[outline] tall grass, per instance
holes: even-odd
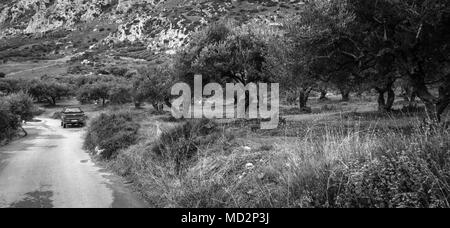
[[[270,147],[266,145],[251,144],[252,137],[228,137],[229,131],[216,124],[210,133],[192,133],[202,127],[181,127],[165,135],[166,139],[143,142],[121,153],[112,166],[122,174],[131,178],[155,206],[164,207],[330,207],[449,207],[450,181],[450,146],[448,129],[424,125],[419,121],[409,124],[407,132],[400,127],[384,128],[380,129],[375,126],[365,126],[354,121],[349,125],[347,120],[324,124],[318,128],[310,124],[296,137],[265,138],[263,141],[273,140]],[[188,157],[169,151],[175,148],[182,154],[192,142],[196,149]],[[191,140],[190,136],[194,135],[199,137],[214,134],[210,140],[200,141]],[[180,173],[171,163],[185,159]],[[166,140],[176,135],[189,135],[181,140]],[[166,149],[163,156],[156,148],[161,147]]]
[[[102,152],[98,156],[103,159],[108,159],[115,158],[119,150],[127,148],[137,142],[138,138],[139,124],[136,123],[131,113],[127,112],[113,112],[109,113],[103,113],[91,120],[88,126],[87,132],[85,136],[84,147],[88,151],[97,153],[96,150],[101,150]]]

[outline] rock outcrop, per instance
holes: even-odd
[[[4,0],[0,5],[0,39],[28,34],[37,36],[41,34],[59,30],[75,31],[86,28],[86,25],[105,24],[113,25],[117,28],[106,37],[98,42],[109,43],[114,43],[127,41],[132,42],[141,42],[147,45],[151,49],[164,49],[169,50],[186,44],[190,34],[205,25],[220,18],[229,17],[241,21],[256,19],[272,20],[296,12],[301,4],[301,0],[159,0],[20,0]]]

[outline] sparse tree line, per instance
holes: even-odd
[[[340,91],[344,100],[348,98],[350,92],[359,92],[356,90],[373,90],[378,93],[379,111],[389,111],[394,103],[396,86],[404,87],[406,101],[413,101],[417,95],[424,103],[430,118],[438,120],[450,102],[449,44],[450,40],[450,2],[443,0],[422,0],[400,1],[390,0],[376,1],[364,0],[328,1],[314,0],[306,2],[304,9],[299,17],[288,20],[282,27],[286,33],[282,44],[276,46],[272,53],[278,53],[277,64],[290,80],[286,83],[301,89],[300,94],[307,94],[312,87],[320,88],[320,84],[330,85]],[[296,80],[299,85],[293,85]]]
[[[82,104],[93,103],[104,106],[109,104],[114,105],[119,105],[133,102],[138,109],[144,101],[153,105],[155,109],[161,111],[163,103],[168,101],[168,93],[171,79],[166,67],[151,67],[140,69],[137,74],[125,74],[128,72],[118,69],[113,72],[122,72],[118,75],[109,74],[107,75],[102,74],[53,76],[44,76],[40,78],[26,79],[22,78],[4,77],[0,78],[0,127],[2,131],[0,134],[0,142],[10,139],[17,134],[18,130],[22,130],[26,134],[22,127],[23,122],[32,120],[33,116],[37,114],[38,109],[35,103],[41,103],[50,106],[55,106],[64,99],[75,97]]]
[[[390,111],[393,107],[397,90],[402,89],[405,101],[412,102],[419,97],[426,106],[430,119],[438,120],[449,103],[450,83],[449,57],[450,27],[450,10],[448,1],[421,0],[403,1],[386,0],[380,1],[358,0],[335,1],[313,0],[305,2],[304,8],[299,15],[282,21],[276,25],[270,25],[264,22],[252,22],[242,25],[229,21],[216,22],[194,36],[190,44],[177,54],[174,66],[174,73],[178,80],[191,82],[194,74],[202,74],[207,80],[222,83],[233,82],[247,84],[253,82],[279,82],[289,103],[298,103],[300,109],[307,110],[307,102],[313,92],[321,94],[320,99],[326,99],[327,91],[336,91],[341,94],[343,101],[348,101],[352,93],[370,92],[378,94],[377,100],[380,111]]]
[[[99,75],[78,75],[56,76],[45,76],[35,79],[28,79],[7,77],[0,79],[0,94],[5,95],[14,94],[22,91],[26,93],[37,102],[46,103],[50,106],[55,106],[62,99],[70,97],[75,97],[82,103],[97,103],[104,106],[108,104],[116,105],[134,102],[138,108],[142,102],[148,102],[156,107],[160,104],[165,101],[166,91],[161,88],[167,87],[170,79],[164,73],[164,67],[155,67],[151,68],[139,69],[140,74],[135,74],[131,77],[97,74]]]
[[[418,96],[426,106],[430,118],[438,120],[450,102],[450,67],[449,63],[450,21],[449,2],[445,0],[417,0],[405,1],[385,0],[379,1],[361,0],[330,1],[322,0],[307,0],[298,16],[289,17],[275,25],[264,22],[252,21],[245,24],[239,24],[233,21],[219,21],[194,34],[188,46],[178,51],[173,60],[163,65],[144,68],[131,73],[125,69],[117,68],[88,75],[74,75],[26,80],[10,78],[0,78],[0,92],[6,95],[24,91],[37,101],[55,105],[61,98],[75,96],[81,103],[115,104],[134,103],[138,109],[144,101],[152,104],[157,110],[161,110],[163,104],[170,105],[170,87],[177,81],[192,83],[194,74],[203,74],[204,83],[215,82],[224,84],[230,82],[247,84],[254,82],[276,82],[281,84],[281,89],[289,103],[297,103],[301,110],[306,110],[309,98],[313,92],[320,93],[321,99],[325,99],[328,91],[338,91],[344,101],[349,100],[351,92],[361,93],[365,91],[372,91],[378,94],[379,111],[388,111],[392,109],[395,99],[397,87],[403,87],[405,100],[412,101]]]
[[[323,0],[306,1],[299,15],[282,21],[275,26],[264,22],[252,22],[242,25],[229,21],[217,22],[195,35],[189,45],[177,55],[174,68],[176,77],[180,80],[191,81],[194,74],[201,74],[210,81],[222,83],[232,82],[246,84],[252,82],[278,82],[285,93],[289,103],[298,102],[300,109],[307,109],[308,99],[314,91],[321,94],[321,99],[325,99],[328,90],[338,91],[342,96],[343,101],[349,100],[352,93],[375,92],[378,96],[379,111],[390,111],[394,103],[397,89],[402,89],[405,100],[413,102],[417,96],[422,100],[431,119],[438,120],[450,102],[450,70],[449,66],[450,18],[450,3],[445,0],[416,0],[406,1],[384,0],[380,1],[362,0],[329,1]]]

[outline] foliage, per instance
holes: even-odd
[[[450,34],[449,30],[450,20],[450,5],[448,1],[442,0],[415,0],[403,2],[401,1],[385,0],[375,4],[370,1],[350,1],[354,9],[358,19],[358,23],[366,28],[367,39],[383,41],[382,45],[378,45],[374,46],[375,50],[382,56],[389,54],[395,63],[395,69],[389,69],[390,72],[397,70],[402,77],[410,82],[421,99],[425,103],[430,118],[438,120],[450,102],[450,75],[449,67],[450,59],[449,50]],[[437,97],[429,89],[434,87],[439,89],[439,93]]]
[[[128,72],[128,69],[126,68],[116,67],[112,67],[107,70],[112,74],[112,75],[120,77],[125,77]]]
[[[108,75],[99,75],[90,74],[86,75],[73,75],[59,78],[59,80],[72,85],[76,87],[77,88],[79,88],[85,85],[92,84],[99,82],[112,82],[118,80],[116,77]]]
[[[26,85],[27,81],[22,80],[14,78],[0,78],[0,92],[5,94],[9,94],[13,93],[18,92],[21,90],[26,89]]]
[[[36,109],[30,96],[23,92],[17,92],[19,93],[14,93],[7,96],[0,97],[0,129],[2,129],[0,132],[0,141],[2,144],[4,140],[10,140],[16,133],[19,128],[21,128],[21,121],[23,120],[27,121],[32,119],[36,112]],[[27,133],[24,131],[25,135]]]
[[[41,101],[47,101],[51,105],[55,105],[60,98],[69,96],[73,90],[69,84],[61,82],[51,79],[34,79],[29,82],[27,88],[30,95]]]
[[[114,158],[121,149],[124,149],[136,143],[138,134],[139,126],[133,119],[131,113],[122,112],[117,113],[103,113],[99,116],[91,121],[88,127],[84,145],[85,149],[93,152],[97,147],[104,151],[100,154],[102,159],[109,159]]]
[[[191,173],[184,179],[182,195],[177,198],[183,207],[191,207],[197,205],[201,207],[350,207],[366,207],[370,208],[383,207],[449,207],[450,188],[448,188],[449,162],[448,149],[450,145],[445,138],[449,136],[447,131],[437,131],[429,134],[419,129],[417,133],[407,136],[392,133],[387,136],[359,136],[351,134],[346,136],[334,130],[322,138],[329,137],[329,140],[319,143],[311,138],[294,147],[281,149],[281,154],[270,155],[263,151],[246,154],[234,154],[220,158],[208,157],[191,169]],[[247,168],[247,163],[252,163],[256,168]]]
[[[344,207],[382,207],[397,208],[401,207],[426,208],[435,208],[450,207],[449,203],[450,193],[448,186],[449,165],[450,159],[448,152],[449,142],[443,138],[448,137],[448,132],[434,132],[428,136],[425,132],[418,136],[416,143],[408,142],[398,143],[398,140],[386,139],[386,142],[380,150],[378,159],[368,163],[354,163],[344,174],[349,182],[348,185],[343,186],[342,191],[337,198],[337,205]]]
[[[20,120],[27,121],[29,121],[33,119],[34,115],[36,112],[36,107],[35,107],[33,99],[27,94],[23,92],[19,92],[10,95],[4,98],[8,104],[9,110],[12,114],[17,116],[20,117]]]
[[[234,22],[228,21],[219,21],[211,25],[206,29],[194,35],[193,41],[182,51],[178,54],[175,66],[176,71],[180,80],[190,83],[194,74],[201,74],[205,81],[222,83],[231,82],[247,84],[253,82],[267,81],[268,79],[263,72],[263,65],[265,61],[264,55],[267,50],[266,39],[274,34],[269,33],[270,29],[267,29],[264,34],[259,30],[255,24],[237,26]]]
[[[107,104],[106,103],[107,98],[108,99],[110,94],[109,92],[111,87],[112,87],[111,83],[107,82],[96,82],[92,84],[87,84],[81,87],[78,92],[77,97],[78,100],[83,103],[89,103],[94,101],[101,100],[103,105]]]
[[[70,65],[67,71],[68,74],[88,74],[90,70],[91,69],[87,66],[80,64],[73,64],[71,65]]]
[[[317,77],[332,83],[341,90],[345,90],[359,84],[363,87],[376,89],[380,95],[379,102],[381,110],[385,109],[389,110],[395,95],[392,88],[396,80],[401,77],[410,81],[420,98],[425,102],[431,118],[438,118],[449,104],[449,57],[448,53],[449,41],[450,6],[447,0],[428,0],[398,1],[391,0],[375,1],[366,0],[362,1],[351,0],[339,1],[314,0],[307,3],[299,18],[295,18],[296,36],[300,42],[301,54],[308,58],[307,64]],[[430,91],[428,86],[437,87],[440,91],[439,96],[434,96]],[[386,92],[389,96],[388,101],[383,100]]]
[[[134,76],[133,81],[132,95],[135,103],[139,103],[145,101],[149,102],[159,111],[160,104],[166,102],[170,99],[170,89],[173,84],[173,79],[172,73],[169,67],[164,65],[162,66],[153,67],[145,68],[141,68],[136,76]]]
[[[273,81],[280,83],[281,88],[284,92],[288,100],[292,103],[298,98],[299,106],[301,110],[307,109],[306,106],[309,96],[312,91],[318,84],[318,80],[314,78],[310,72],[305,68],[306,64],[304,60],[303,51],[298,49],[299,45],[297,43],[298,39],[294,37],[290,37],[288,32],[283,36],[270,39],[268,43],[268,50],[265,55],[266,61],[264,65],[264,72],[271,77]]]
[[[108,102],[115,105],[118,104],[123,104],[131,102],[132,98],[132,88],[131,83],[127,81],[127,79],[114,76],[110,75],[77,75],[79,76],[64,77],[60,80],[65,81],[70,84],[74,87],[79,89],[76,92],[77,100],[83,103],[91,103],[99,101],[105,106]]]
[[[171,173],[178,175],[185,171],[189,164],[195,161],[198,151],[202,145],[206,145],[213,142],[222,136],[217,124],[210,120],[203,119],[199,120],[189,121],[182,125],[162,134],[152,150],[152,152],[156,155],[156,159],[162,160],[169,168]]]
[[[116,105],[117,104],[124,104],[129,103],[132,101],[131,90],[131,86],[130,86],[126,84],[116,84],[112,86],[108,92],[108,98],[112,104]]]
[[[0,131],[0,143],[3,143],[4,140],[8,140],[15,134],[16,130],[20,127],[20,123],[19,119],[8,110],[4,109],[3,103],[0,109],[0,127],[3,131]],[[0,103],[3,102],[0,99]]]

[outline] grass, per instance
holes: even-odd
[[[39,78],[45,75],[52,76],[57,76],[66,74],[68,67],[66,63],[62,61],[54,60],[48,61],[35,61],[15,62],[11,62],[4,64],[0,64],[0,72],[4,72],[7,77],[24,78]]]
[[[118,151],[136,143],[138,138],[139,125],[134,121],[130,112],[116,112],[112,113],[103,113],[93,119],[89,124],[88,130],[85,136],[84,147],[87,150],[96,154],[96,148],[103,151],[97,155],[104,159],[116,158]]]
[[[450,181],[450,145],[448,128],[431,126],[424,124],[420,115],[413,115],[405,113],[379,114],[372,112],[336,113],[312,120],[307,118],[288,122],[277,130],[253,130],[250,125],[244,121],[233,123],[214,124],[212,132],[200,133],[201,126],[187,128],[182,122],[169,123],[160,118],[151,120],[141,116],[140,122],[146,125],[139,143],[121,151],[116,159],[109,162],[109,166],[118,173],[130,179],[138,190],[156,207],[235,207],[244,208],[267,207],[449,207]],[[149,127],[157,120],[168,129],[162,138],[155,137],[155,128]]]

